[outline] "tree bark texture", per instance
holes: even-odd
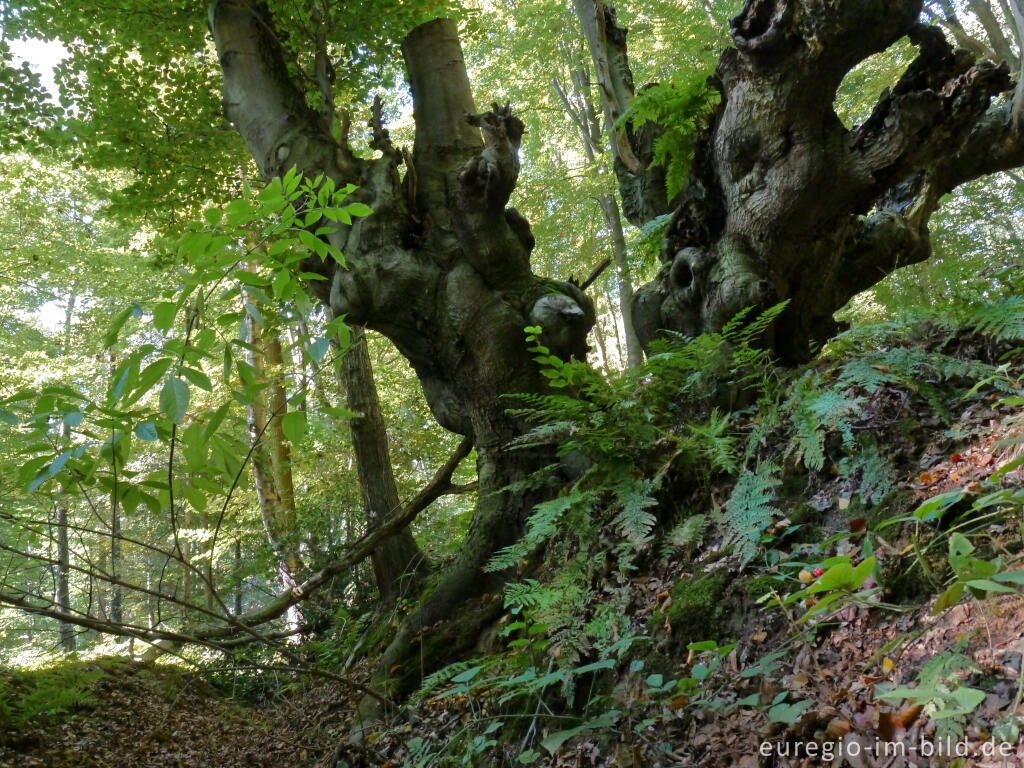
[[[592,303],[576,285],[536,277],[529,268],[534,239],[526,218],[507,205],[519,173],[518,150],[524,124],[505,106],[477,114],[455,26],[450,20],[436,20],[414,30],[402,45],[412,95],[416,135],[412,153],[397,151],[378,118],[372,125],[372,147],[380,151],[380,158],[357,158],[344,141],[334,141],[319,114],[308,107],[302,90],[290,79],[269,13],[257,0],[220,0],[211,9],[210,24],[224,76],[224,112],[241,133],[265,178],[281,175],[293,165],[310,178],[322,172],[339,184],[360,183],[352,198],[368,204],[375,213],[327,236],[345,255],[346,267],[312,258],[302,268],[321,272],[329,281],[311,286],[332,311],[387,336],[414,367],[432,412],[443,427],[470,438],[478,453],[479,502],[458,558],[389,647],[381,668],[388,671],[407,662],[413,637],[485,592],[496,590],[507,576],[481,571],[495,551],[516,541],[537,498],[532,492],[506,490],[506,486],[549,462],[551,457],[528,450],[509,452],[506,447],[524,428],[507,410],[513,404],[502,395],[543,390],[545,384],[524,341],[523,326],[542,325],[546,346],[563,358],[586,356],[586,335],[596,319]],[[458,653],[453,643],[443,650]]]
[[[803,360],[810,355],[810,342],[823,342],[837,330],[831,315],[851,298],[896,269],[930,257],[928,221],[944,194],[973,178],[1024,164],[1024,139],[1012,119],[1011,79],[1006,63],[976,62],[971,52],[951,49],[940,29],[920,24],[921,0],[748,0],[730,24],[734,46],[721,55],[712,83],[722,99],[697,147],[689,179],[668,226],[657,279],[637,291],[632,308],[636,327],[646,345],[662,328],[692,334],[716,330],[746,306],[763,309],[785,299],[790,302],[768,341],[784,360]],[[893,88],[885,90],[865,124],[847,130],[835,114],[832,101],[845,74],[864,58],[887,48],[907,34],[920,52]]]
[[[360,415],[349,423],[368,528],[374,527],[396,512],[401,506],[392,466],[386,430],[374,380],[372,366],[364,331],[357,327],[352,330],[351,344],[342,361],[341,376],[349,410]],[[382,542],[370,557],[381,603],[392,606],[403,594],[410,594],[429,571],[428,561],[420,550],[409,528],[405,528]]]

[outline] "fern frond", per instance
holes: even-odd
[[[574,491],[536,505],[528,520],[526,533],[515,543],[499,550],[485,567],[486,572],[497,572],[513,566],[530,553],[534,548],[556,535],[559,530],[558,523],[564,513],[576,505],[589,505],[593,500],[593,494],[586,492]]]
[[[877,504],[896,487],[896,474],[891,464],[879,452],[876,440],[869,436],[864,436],[857,442],[857,451],[839,462],[839,471],[849,481],[857,485],[857,492],[863,501],[869,504]]]
[[[424,679],[420,687],[411,697],[413,702],[420,703],[456,676],[477,665],[479,660],[471,659],[452,663],[429,675]]]
[[[668,539],[670,545],[679,549],[690,549],[701,544],[709,522],[708,514],[695,514],[690,516],[670,532]]]
[[[999,341],[1007,340],[1014,341],[1024,340],[1024,297],[1018,296],[1013,296],[1003,299],[997,303],[984,305],[975,310],[967,320],[967,325],[975,327],[978,331]]]
[[[615,488],[618,504],[622,507],[615,519],[615,527],[618,533],[631,544],[634,550],[640,550],[651,538],[651,532],[656,522],[656,517],[647,510],[658,505],[652,494],[655,484],[653,479],[632,480],[633,481]]]
[[[715,408],[705,423],[688,425],[688,430],[694,438],[697,453],[706,461],[713,470],[734,474],[737,470],[737,461],[735,447],[735,438],[727,433],[731,422],[730,414],[722,412]]]
[[[754,471],[745,470],[740,476],[724,511],[723,523],[726,529],[726,544],[735,544],[744,566],[756,554],[762,533],[770,525],[777,510],[771,505],[775,495],[774,491],[780,481],[778,477],[780,468],[772,462],[761,462]]]

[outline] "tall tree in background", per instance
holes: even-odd
[[[364,330],[356,327],[351,334],[351,344],[342,361],[340,374],[349,410],[358,415],[350,420],[350,429],[367,524],[371,529],[399,510],[401,506],[393,469],[385,425],[373,375],[373,369]],[[401,595],[412,594],[419,582],[429,571],[429,562],[419,548],[408,526],[404,526],[401,530],[381,543],[370,557],[382,605],[391,606]]]
[[[283,425],[288,414],[287,395],[285,389],[282,347],[279,328],[261,328],[253,311],[246,316],[248,362],[262,382],[263,390],[253,398],[247,409],[250,440],[253,446],[251,457],[254,483],[265,533],[277,558],[279,581],[286,590],[294,589],[305,577],[307,569],[300,552],[301,537],[296,524],[295,492],[291,463],[291,445]],[[294,606],[290,613],[290,622],[294,627],[302,619]]]
[[[563,65],[563,74],[552,76],[552,86],[575,129],[588,164],[593,167],[606,148],[607,134],[603,129],[593,97],[591,72],[577,51],[559,42],[558,49]],[[633,291],[630,265],[627,259],[627,249],[618,200],[613,192],[605,191],[598,196],[597,201],[611,245],[620,313],[622,318],[628,365],[632,367],[643,363],[643,350],[634,328],[630,308]],[[606,113],[605,117],[610,129],[611,115]]]

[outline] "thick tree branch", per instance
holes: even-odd
[[[273,32],[273,24],[266,6],[259,0],[219,0],[211,5],[208,19],[223,73],[223,103],[225,114],[243,137],[264,177],[282,176],[293,164],[301,163],[299,171],[330,169],[338,175],[337,182],[354,177],[356,169],[339,168],[335,156],[338,146],[323,131],[321,117],[306,105],[303,89],[289,77],[283,52]]]
[[[1014,54],[1011,44],[1004,33],[1002,26],[988,0],[968,0],[968,5],[981,24],[997,55],[1001,60],[1009,64],[1015,63],[1017,58]]]

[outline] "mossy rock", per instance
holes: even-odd
[[[788,509],[788,516],[793,524],[797,524],[818,523],[822,520],[823,514],[819,509],[808,503],[796,503]]]
[[[681,579],[671,590],[672,603],[666,612],[666,616],[672,627],[673,642],[682,644],[709,639],[718,639],[718,625],[723,616],[724,599],[729,583],[729,577],[723,570],[710,573],[696,575],[687,579]]]
[[[742,583],[742,587],[747,593],[752,601],[756,602],[761,598],[773,591],[782,592],[786,587],[785,582],[772,575],[763,575],[746,579]]]

